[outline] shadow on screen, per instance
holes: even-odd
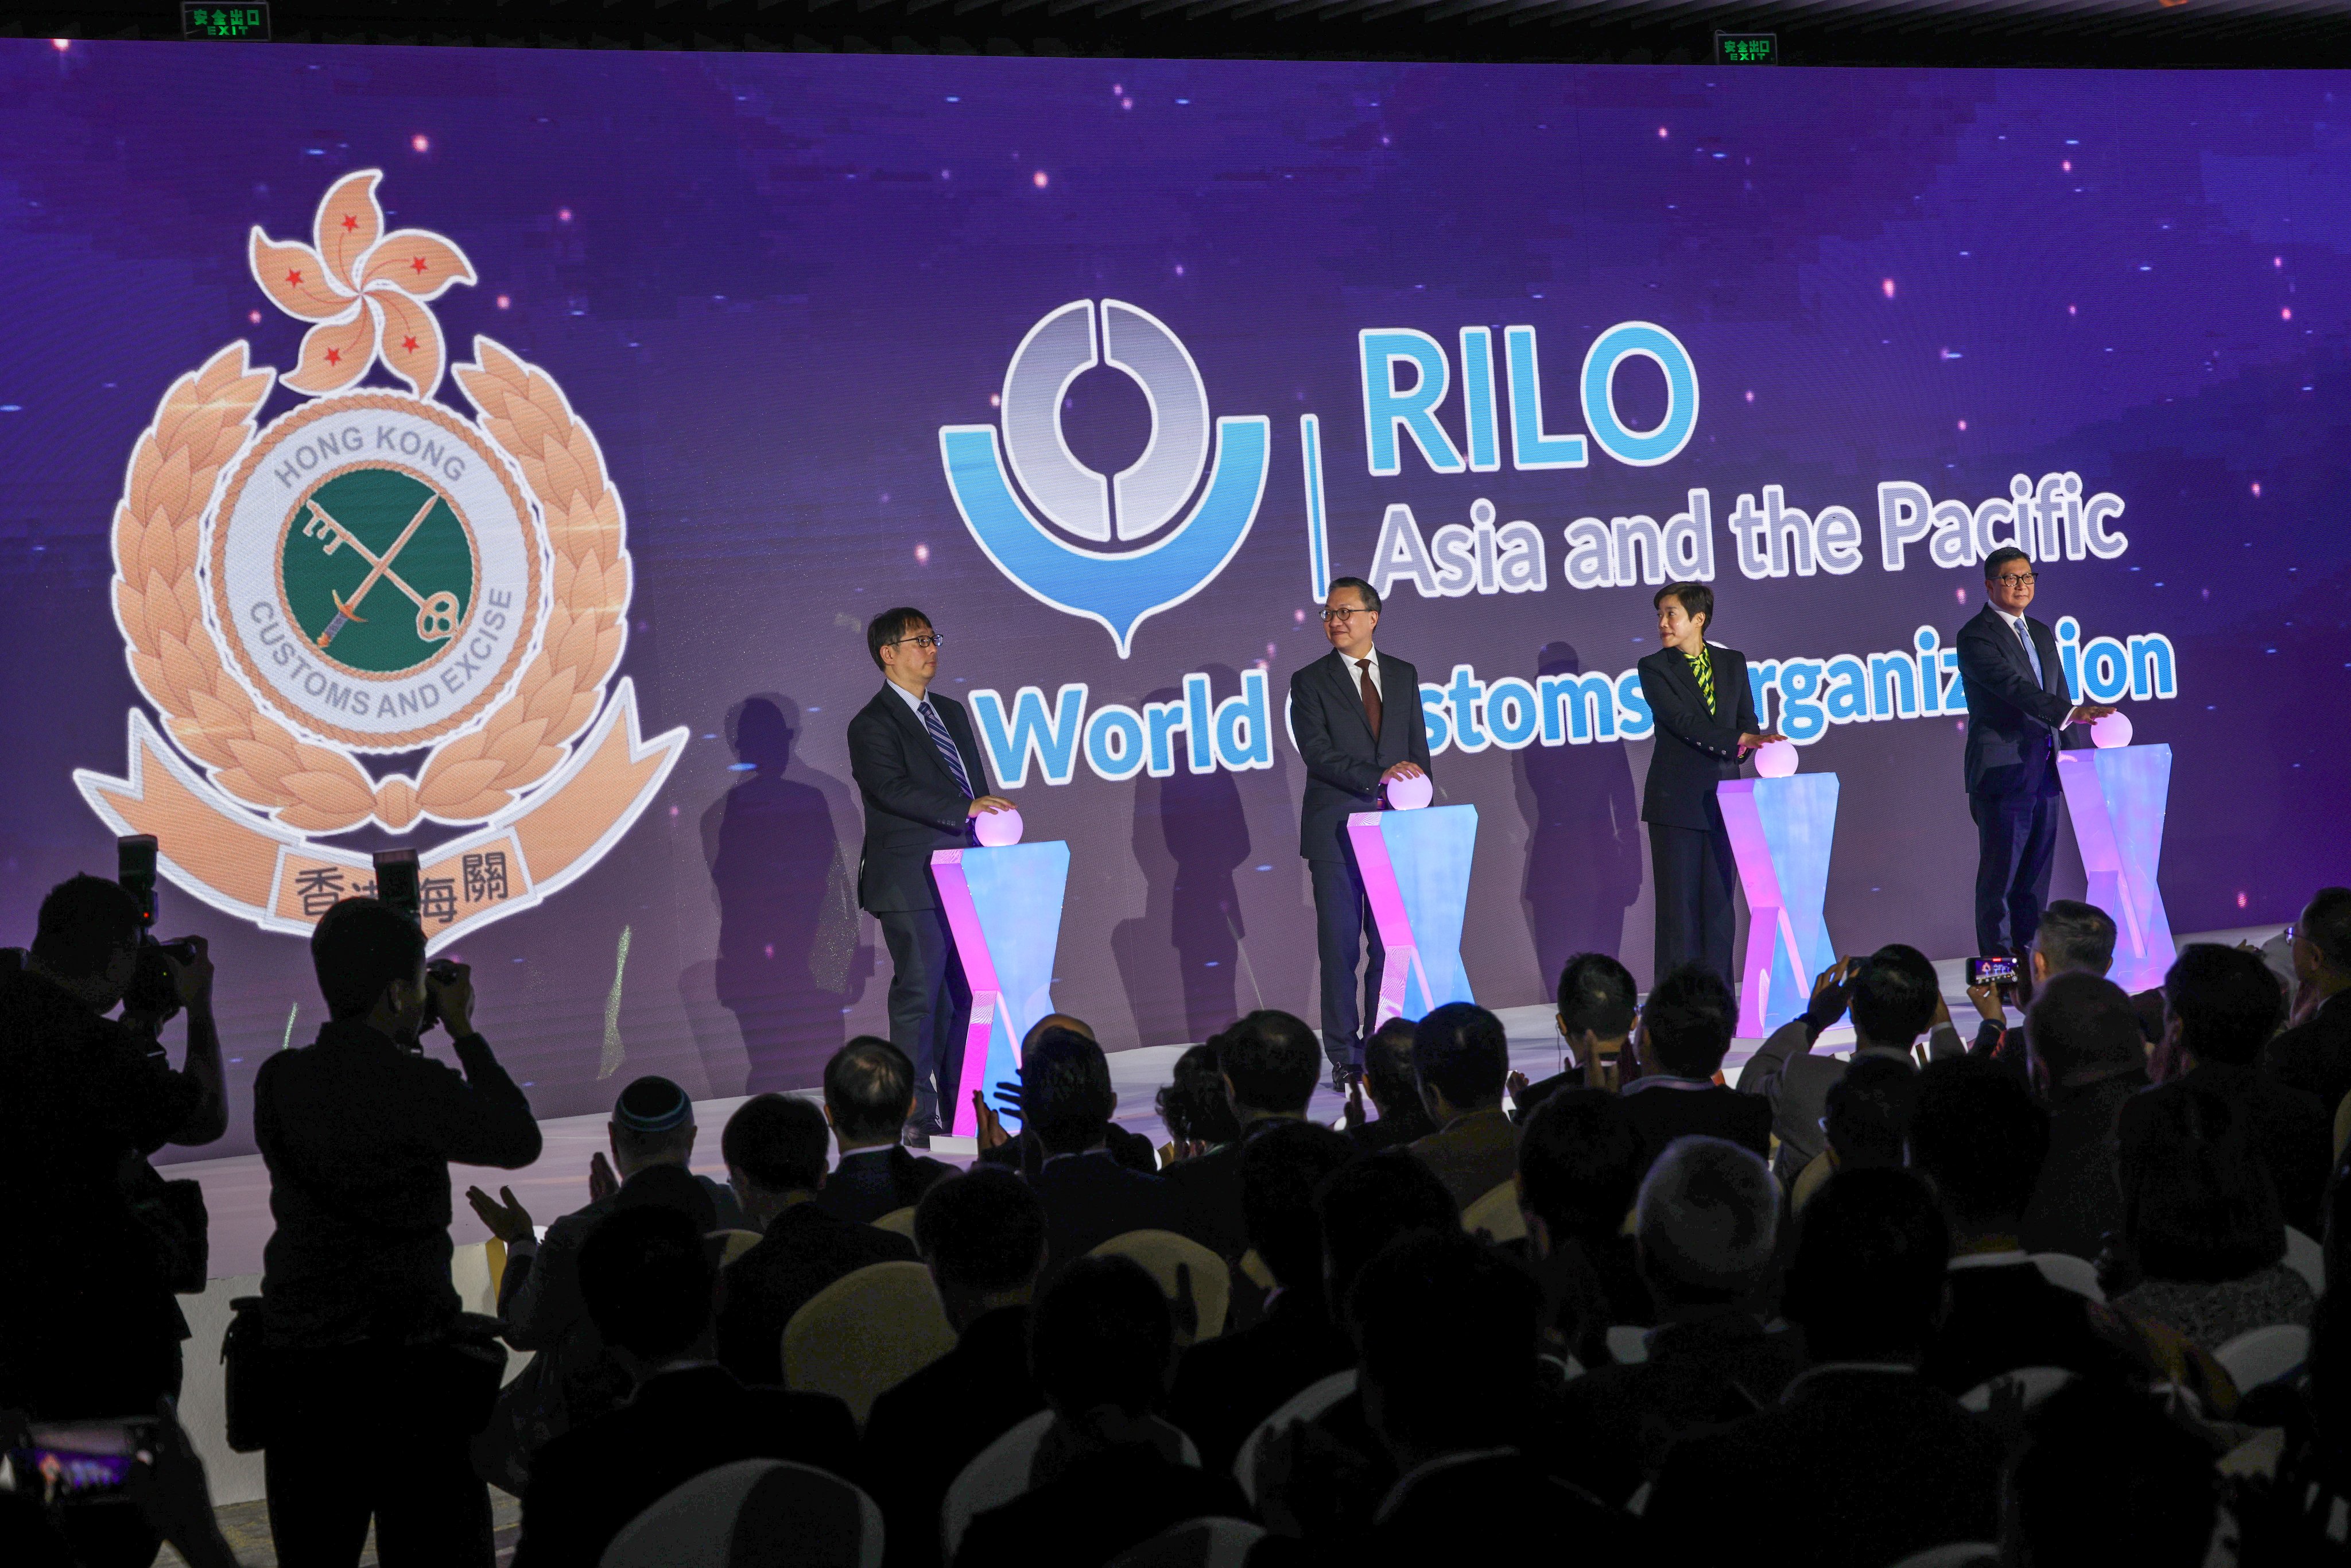
[[[1644,883],[1639,807],[1624,744],[1594,741],[1584,744],[1532,745],[1517,753],[1519,804],[1530,831],[1523,896],[1545,996],[1549,996],[1567,958],[1582,951],[1620,954],[1625,912],[1638,898]],[[1563,641],[1544,644],[1537,658],[1541,675],[1583,674],[1584,665],[1576,649]]]

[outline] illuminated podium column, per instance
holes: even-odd
[[[1836,958],[1823,915],[1840,784],[1834,773],[1799,776],[1789,774],[1719,783],[1718,794],[1751,917],[1739,998],[1738,1035],[1761,1038],[1806,1010],[1812,980]],[[1793,767],[1792,756],[1774,765]]]
[[[1358,812],[1349,816],[1347,830],[1384,953],[1384,965],[1373,1030],[1395,1017],[1416,1019],[1445,1003],[1475,1001],[1458,954],[1478,823],[1475,806],[1461,803],[1439,808]]]
[[[1069,864],[1069,847],[1062,841],[935,851],[931,861],[934,877],[971,994],[971,1009],[951,1106],[944,1114],[954,1136],[976,1136],[978,1124],[970,1092],[977,1088],[1008,1122],[1016,1113],[997,1099],[993,1085],[1018,1077],[1019,1042],[1036,1021],[1054,1010],[1051,983]]]
[[[2108,977],[2130,993],[2158,988],[2177,954],[2157,878],[2166,817],[2171,756],[2169,746],[2117,744],[2093,750],[2069,750],[2059,753],[2059,774],[2087,879],[2086,902],[2109,913],[2116,925],[2116,952]],[[2096,727],[2105,736],[2128,737],[2127,722],[2116,728],[2112,717]]]

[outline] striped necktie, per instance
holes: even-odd
[[[925,699],[918,705],[918,712],[934,742],[958,786],[967,799],[973,798],[973,790],[958,749],[932,705]]]
[[[1702,645],[1696,654],[1688,655],[1693,672],[1708,711],[1712,714],[1716,708],[1716,693],[1711,673],[1709,655]]]

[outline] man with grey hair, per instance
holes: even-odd
[[[1648,1332],[1646,1362],[1594,1367],[1554,1395],[1555,1431],[1577,1434],[1574,1450],[1562,1456],[1570,1479],[1619,1505],[1660,1472],[1667,1450],[1685,1432],[1730,1422],[1771,1404],[1805,1363],[1801,1344],[1786,1331],[1767,1331],[1759,1308],[1779,1266],[1781,1194],[1765,1161],[1740,1144],[1692,1135],[1671,1143],[1643,1179],[1634,1213],[1638,1267],[1656,1303],[1659,1325]]]
[[[2046,904],[2024,963],[2019,991],[2019,1009],[2028,1009],[2034,995],[2054,977],[2074,972],[2105,977],[2111,967],[2117,936],[2116,925],[2107,913],[2085,902],[2060,898]],[[1969,1053],[2018,1061],[2021,1041],[2008,1041],[2008,1015],[1996,986],[1970,987],[1969,995],[1982,1020]]]

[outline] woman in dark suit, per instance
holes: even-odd
[[[1757,716],[1743,653],[1706,642],[1714,607],[1711,589],[1703,583],[1671,583],[1653,596],[1662,648],[1637,663],[1643,695],[1655,717],[1655,745],[1644,791],[1642,820],[1649,825],[1655,889],[1656,925],[1653,982],[1684,962],[1697,961],[1735,988],[1731,966],[1733,942],[1732,855],[1717,794],[1718,783],[1739,777],[1740,765],[1753,749],[1785,737],[1763,730]]]

